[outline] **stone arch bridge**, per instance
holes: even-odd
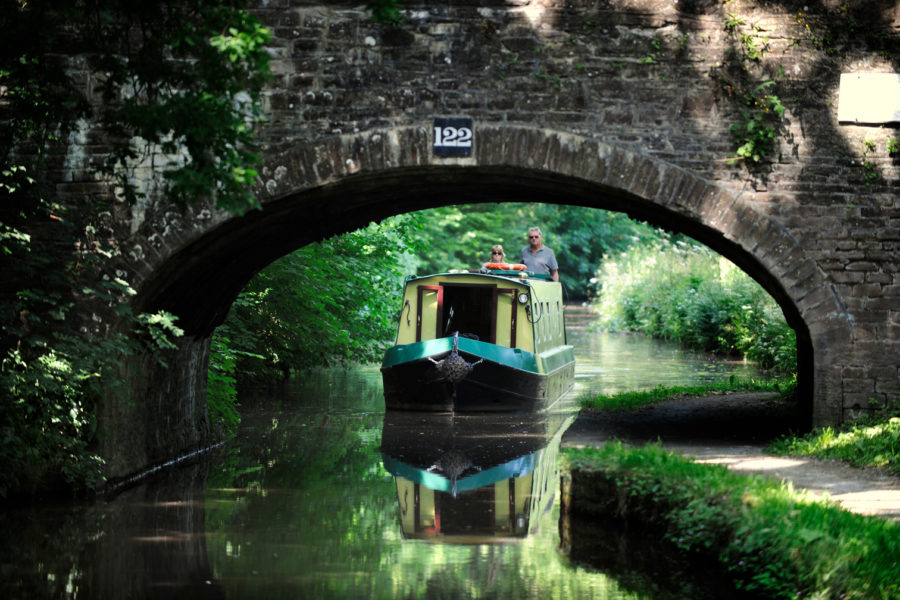
[[[136,288],[135,309],[173,311],[186,333],[165,371],[148,359],[131,361],[122,371],[135,392],[129,400],[106,399],[101,410],[102,449],[111,477],[120,477],[202,447],[210,438],[204,390],[210,336],[247,280],[269,262],[303,245],[402,212],[461,202],[534,201],[582,205],[617,211],[692,236],[736,263],[772,293],[797,333],[801,388],[811,424],[837,423],[900,396],[900,214],[897,158],[889,149],[898,132],[890,118],[874,126],[838,119],[841,73],[900,72],[900,11],[891,0],[866,2],[853,14],[835,2],[656,0],[518,0],[407,2],[401,27],[380,25],[357,3],[263,0],[252,12],[270,28],[273,79],[265,95],[267,121],[261,132],[265,162],[257,192],[263,208],[240,217],[196,206],[184,213],[157,196],[136,206],[120,206],[110,226],[122,251],[113,268]],[[438,156],[435,147],[436,118],[471,119],[472,143],[469,156]],[[731,160],[750,119],[770,124],[775,140],[763,160]],[[770,90],[785,105],[784,115],[755,113],[753,102],[771,102],[760,90]],[[844,27],[855,19],[855,35]]]

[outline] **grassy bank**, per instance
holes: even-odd
[[[736,588],[757,598],[880,599],[900,597],[900,526],[892,522],[849,513],[828,502],[812,499],[768,478],[735,474],[720,465],[702,465],[653,445],[635,448],[609,443],[601,449],[566,449],[563,453],[568,481],[565,505],[572,512],[597,517],[624,517],[661,531],[665,541],[683,553],[716,558],[721,569],[734,581]]]
[[[737,392],[768,392],[777,393],[782,397],[790,396],[796,387],[796,379],[769,380],[765,381],[750,379],[739,379],[733,377],[727,381],[695,386],[658,386],[650,390],[631,391],[610,395],[587,396],[579,400],[580,406],[585,409],[598,410],[627,410],[654,403],[689,396],[704,396],[718,393]]]
[[[836,426],[828,426],[816,429],[802,437],[786,437],[778,440],[765,449],[770,453],[778,455],[795,455],[840,460],[857,467],[881,467],[900,475],[900,407],[895,407],[876,416],[867,416],[855,421]]]

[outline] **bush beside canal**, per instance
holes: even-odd
[[[773,480],[759,476],[735,474],[722,465],[703,465],[654,445],[633,448],[615,442],[600,448],[564,449],[563,512],[597,518],[616,518],[658,531],[665,543],[682,555],[712,561],[743,596],[757,598],[880,599],[900,597],[900,526],[892,522],[850,513],[825,500],[817,500]]]
[[[780,308],[762,287],[734,265],[708,248],[687,239],[661,234],[655,239],[606,258],[596,276],[598,323],[603,329],[638,332],[676,342],[692,349],[725,355],[746,357],[763,368],[792,374],[797,370],[796,333],[788,326]]]

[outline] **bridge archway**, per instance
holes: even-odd
[[[473,156],[465,158],[437,158],[432,155],[430,132],[426,127],[400,127],[314,141],[266,157],[259,192],[262,209],[245,215],[211,220],[208,228],[156,265],[139,287],[137,310],[167,310],[177,315],[186,335],[182,353],[188,372],[155,372],[148,405],[165,404],[162,395],[193,399],[195,416],[205,413],[205,378],[209,336],[225,317],[232,301],[253,274],[273,260],[304,245],[396,214],[449,204],[518,201],[580,205],[615,211],[691,236],[726,257],[755,279],[775,298],[797,335],[800,394],[808,403],[809,420],[813,425],[841,421],[840,373],[832,373],[832,360],[852,335],[840,297],[821,270],[783,226],[741,195],[685,170],[623,147],[613,146],[591,138],[536,127],[495,125],[477,128]],[[161,446],[169,449],[201,445],[209,427],[194,420],[165,435],[176,437]],[[146,464],[152,463],[158,449],[149,449]],[[157,427],[154,443],[164,438]],[[110,414],[107,421],[122,417]]]

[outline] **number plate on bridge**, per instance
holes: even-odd
[[[434,138],[433,151],[435,156],[444,157],[466,157],[471,156],[473,141],[473,124],[471,118],[435,118],[434,123]]]

